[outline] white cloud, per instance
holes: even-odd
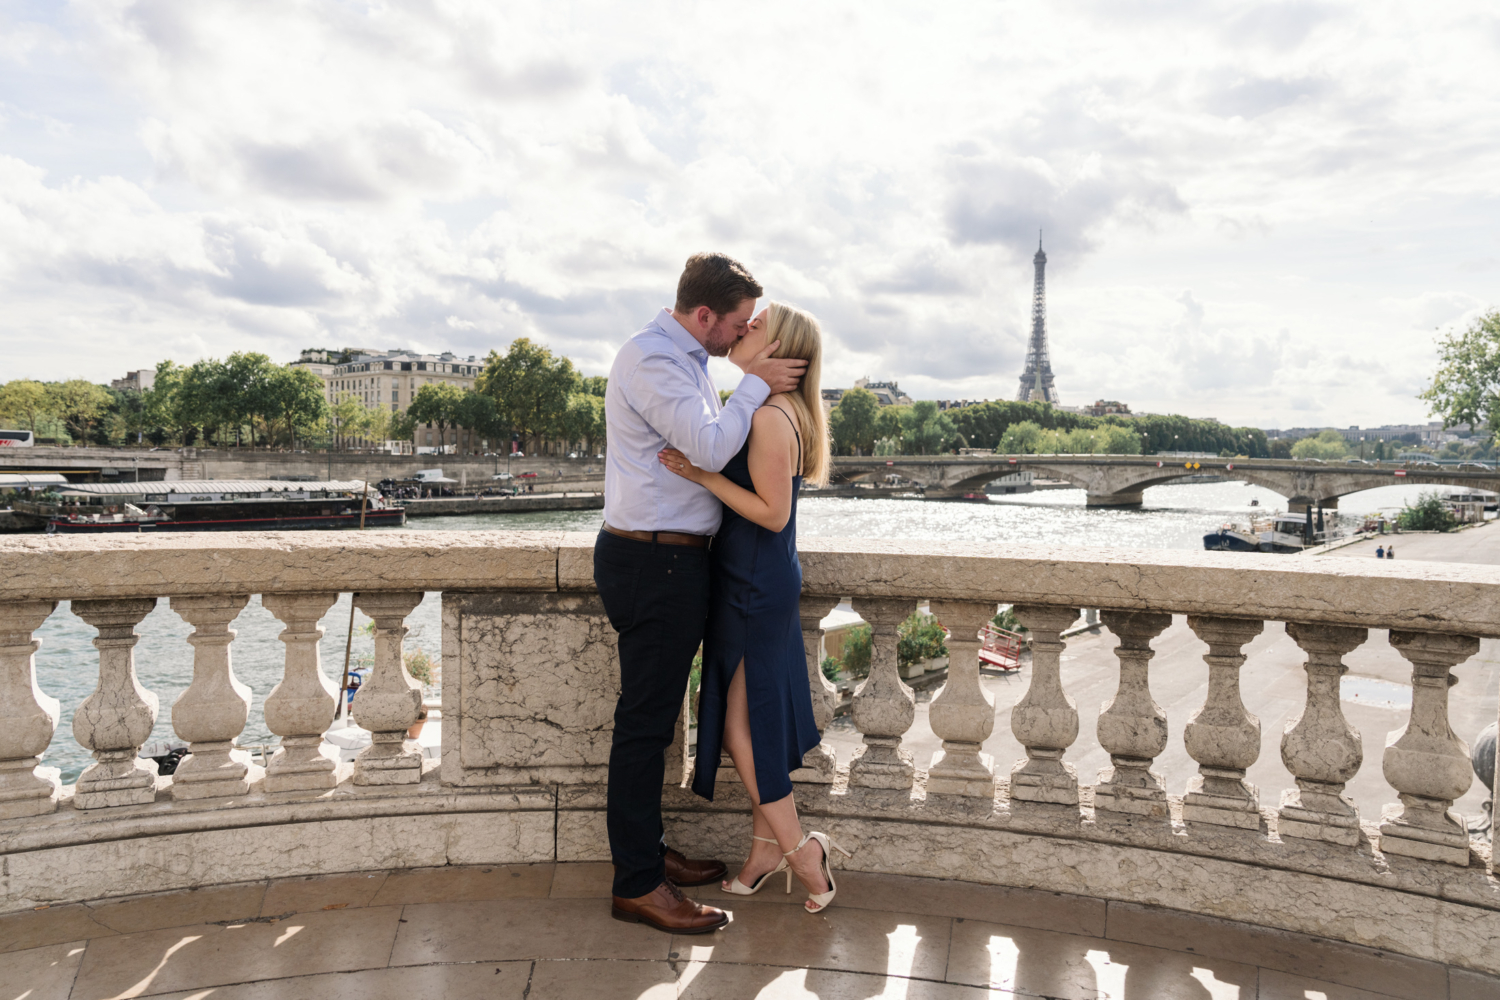
[[[828,381],[894,376],[921,396],[1012,396],[1025,350],[1035,231],[1047,230],[1052,355],[1065,401],[1124,397],[1139,409],[1182,411],[1247,423],[1369,423],[1422,418],[1414,393],[1432,366],[1431,327],[1459,323],[1497,302],[1496,83],[1473,68],[1492,63],[1500,36],[1493,7],[1477,2],[1417,10],[1406,5],[1095,0],[1056,4],[766,4],[729,23],[716,8],[671,4],[295,3],[291,1],[77,0],[66,12],[0,13],[0,324],[9,374],[107,379],[152,361],[255,348],[288,359],[304,346],[397,345],[479,354],[521,335],[539,338],[600,373],[621,341],[671,298],[681,261],[695,249],[721,248],[748,262],[772,293],[817,311],[829,333]]]

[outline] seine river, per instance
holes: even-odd
[[[799,537],[853,537],[957,540],[1150,549],[1201,549],[1201,536],[1226,522],[1280,507],[1283,499],[1269,491],[1235,482],[1149,488],[1140,509],[1086,509],[1082,490],[1041,491],[987,504],[803,497],[799,504]],[[71,736],[72,712],[93,689],[97,679],[97,653],[90,641],[95,634],[63,604],[36,633],[43,645],[36,655],[39,686],[62,703],[62,721],[43,763],[61,768],[65,783],[74,780],[90,758]],[[170,706],[191,680],[192,649],[184,640],[192,629],[162,601],[137,629],[142,638],[134,651],[141,686],[159,695],[161,706],[152,740],[173,739]],[[254,691],[251,714],[240,745],[275,744],[277,738],[265,730],[261,705],[281,675],[284,645],[276,638],[283,626],[253,598],[233,625],[238,634],[231,648],[236,675]],[[497,529],[596,531],[603,520],[600,511],[422,518],[399,530],[439,531]],[[336,680],[342,668],[349,623],[349,597],[344,595],[323,621],[322,655],[325,672]],[[440,596],[433,593],[410,615],[407,648],[422,648],[436,659],[440,644]],[[1346,516],[1395,510],[1421,492],[1417,487],[1390,487],[1347,496],[1340,503]],[[372,640],[360,630],[369,620],[356,612],[352,657],[371,654]]]

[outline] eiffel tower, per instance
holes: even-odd
[[[1039,234],[1039,246],[1034,258],[1035,273],[1032,318],[1032,327],[1024,371],[1020,378],[1017,400],[1022,401],[1044,401],[1057,406],[1058,402],[1047,346],[1045,298],[1045,267],[1047,259],[1041,245],[1041,238]]]

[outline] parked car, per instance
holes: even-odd
[[[496,474],[491,477],[492,481],[512,480],[514,478],[510,472]]]

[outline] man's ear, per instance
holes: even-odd
[[[704,305],[701,305],[694,310],[693,316],[695,320],[699,325],[702,331],[706,331],[712,328],[714,322],[717,317],[712,309]]]

